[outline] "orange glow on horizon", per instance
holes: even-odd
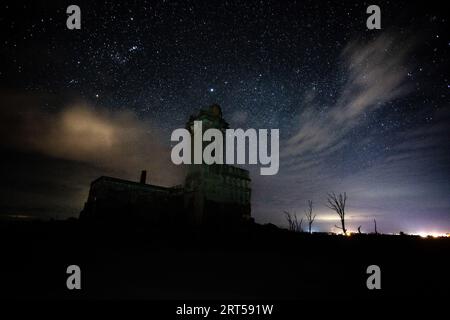
[[[423,238],[431,237],[436,238],[446,237],[450,237],[450,233],[446,233],[432,232],[426,232],[422,231],[422,232],[415,233],[414,235],[417,235]]]

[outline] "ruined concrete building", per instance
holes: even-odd
[[[142,172],[140,181],[136,182],[103,176],[95,180],[91,184],[88,199],[80,215],[83,220],[129,221],[144,221],[156,224],[171,224],[176,222],[191,225],[226,225],[239,223],[243,221],[251,221],[251,198],[250,179],[248,170],[225,164],[193,164],[188,166],[184,186],[166,187],[153,185],[146,183],[146,171]],[[203,129],[214,128],[224,131],[230,126],[223,118],[220,106],[212,105],[207,109],[203,109],[195,116],[191,116],[185,127],[193,134],[192,125],[194,121],[202,121]]]

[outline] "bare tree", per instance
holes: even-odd
[[[347,234],[347,230],[345,227],[345,209],[346,201],[347,197],[345,191],[344,194],[339,194],[339,196],[336,196],[335,193],[328,193],[327,206],[328,207],[333,210],[338,214],[341,221],[341,227],[339,227],[335,225],[335,227],[342,230],[345,236]]]
[[[372,220],[374,221],[374,228],[375,234],[378,234],[377,225],[376,219]]]
[[[297,216],[295,213],[292,217],[291,215],[288,211],[284,211],[285,215],[286,215],[286,219],[288,222],[290,231],[299,232],[303,232],[302,226],[303,218],[299,222],[297,218]]]
[[[308,208],[305,212],[305,214],[307,219],[308,225],[308,229],[310,234],[312,233],[311,228],[316,216],[315,213],[313,216],[313,204],[311,200],[308,200]]]

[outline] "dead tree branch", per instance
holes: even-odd
[[[312,232],[312,225],[315,219],[316,215],[315,213],[313,216],[313,204],[311,200],[308,200],[308,208],[305,212],[305,214],[308,224],[308,228],[310,235]]]
[[[291,215],[288,211],[284,211],[284,212],[286,216],[286,220],[288,221],[289,229],[290,231],[299,232],[303,232],[302,226],[303,218],[299,221],[298,222],[297,215],[295,214]]]
[[[328,193],[327,204],[326,204],[328,208],[329,208],[337,213],[340,219],[341,223],[341,227],[339,227],[335,225],[335,227],[342,230],[345,236],[347,234],[347,230],[345,226],[345,209],[347,197],[345,191],[344,194],[340,194],[337,197],[335,193]]]

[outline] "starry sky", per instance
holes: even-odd
[[[327,192],[347,192],[349,229],[354,231],[360,224],[364,233],[373,231],[372,220],[376,218],[380,232],[450,232],[450,152],[449,67],[450,39],[446,9],[432,3],[413,4],[409,1],[380,1],[382,30],[366,30],[367,2],[277,1],[133,1],[129,3],[114,1],[78,1],[81,11],[81,30],[68,30],[66,9],[72,2],[16,2],[0,4],[0,148],[2,179],[0,183],[0,216],[62,218],[77,216],[86,198],[90,181],[103,174],[136,180],[141,169],[148,169],[151,183],[166,185],[182,183],[184,170],[170,163],[170,132],[184,126],[190,114],[213,103],[220,103],[226,120],[235,128],[276,128],[280,130],[280,172],[275,176],[259,176],[259,167],[248,166],[252,177],[252,214],[258,222],[285,225],[284,210],[302,215],[309,199],[313,200],[315,211],[318,215],[315,231],[333,231],[338,216],[325,206]]]

